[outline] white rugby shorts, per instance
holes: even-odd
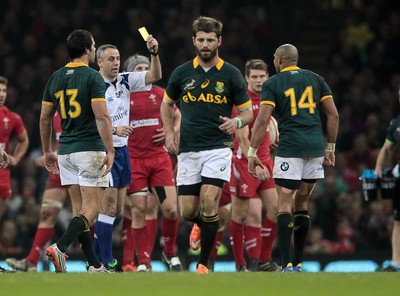
[[[184,185],[190,185],[200,183],[202,176],[207,178],[220,179],[229,182],[231,175],[231,170],[232,150],[229,148],[222,148],[220,149],[215,149],[196,152],[186,152],[178,154],[177,186]]]
[[[309,157],[305,158],[285,158],[276,156],[274,160],[273,178],[282,179],[296,180],[307,179],[324,179],[324,172],[323,163],[324,157],[319,157],[313,158]]]
[[[97,187],[109,187],[109,174],[103,177],[102,175],[106,168],[100,169],[101,164],[106,154],[104,151],[86,151],[82,152],[78,152],[62,155],[58,155],[58,162],[60,173],[61,185],[70,185],[79,184],[80,186]]]

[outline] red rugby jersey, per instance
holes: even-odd
[[[10,111],[6,106],[0,107],[0,144],[8,154],[9,152],[9,146],[10,140],[13,135],[18,135],[22,133],[25,129],[25,127],[21,118],[17,113]]]
[[[130,157],[146,158],[165,153],[167,153],[163,145],[154,145],[152,137],[157,134],[156,130],[162,128],[162,123],[160,113],[160,108],[163,98],[165,89],[153,85],[150,90],[146,90],[130,93],[130,102],[131,104],[129,120],[130,124],[134,129],[128,140],[128,148]]]

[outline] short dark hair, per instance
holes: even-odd
[[[79,58],[85,54],[86,49],[90,50],[92,46],[94,41],[93,36],[90,32],[86,30],[78,29],[79,30],[75,30],[71,33],[70,34],[67,39],[67,48],[68,54],[71,60],[72,59]]]
[[[96,58],[97,60],[102,59],[102,57],[106,49],[110,48],[114,49],[118,49],[117,48],[115,45],[107,44],[103,44],[105,45],[101,45],[97,50],[96,54]]]
[[[8,85],[8,79],[3,76],[0,76],[0,84],[3,84]]]
[[[264,70],[267,74],[268,72],[268,66],[263,60],[259,59],[250,59],[252,60],[248,60],[245,64],[245,76],[249,77],[250,71],[251,69],[256,70]]]
[[[193,23],[192,29],[193,33],[193,36],[196,37],[197,32],[202,31],[208,33],[212,32],[216,33],[216,34],[218,38],[221,36],[223,24],[219,21],[213,18],[203,16],[199,16]]]

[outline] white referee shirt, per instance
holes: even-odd
[[[133,72],[119,73],[116,81],[114,84],[103,77],[106,85],[106,89],[105,96],[107,103],[108,110],[110,115],[113,127],[122,126],[129,126],[130,98],[130,92],[139,91],[145,87],[145,80],[146,70],[141,72]],[[114,147],[122,147],[127,145],[128,137],[121,137],[113,134],[113,143]]]

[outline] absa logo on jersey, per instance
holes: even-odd
[[[182,97],[182,99],[185,103],[194,102],[199,102],[201,101],[207,103],[224,104],[228,104],[226,96],[216,95],[208,93],[207,94],[201,93],[199,97],[197,97],[188,92],[187,94]]]

